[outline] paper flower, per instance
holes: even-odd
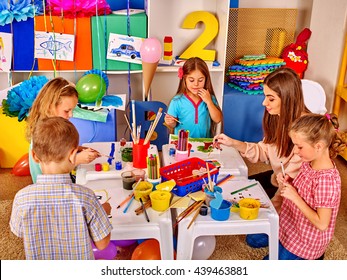
[[[35,0],[33,5],[32,0],[0,0],[0,25],[8,24],[13,22],[13,20],[20,21],[25,21],[29,18],[33,18],[35,14],[36,15],[42,14],[43,11],[42,2],[41,0]]]
[[[3,107],[3,113],[8,116],[13,117],[18,116],[18,121],[21,121],[26,118],[34,100],[41,89],[48,81],[48,78],[44,76],[34,76],[8,91],[7,95],[7,99],[4,99],[2,103]]]
[[[68,18],[87,17],[96,16],[96,9],[98,15],[111,14],[111,9],[109,5],[106,0],[96,0],[98,1],[92,0],[47,0],[47,8],[51,10],[52,15],[61,16],[63,12],[64,17]]]

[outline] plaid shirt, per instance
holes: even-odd
[[[280,214],[280,223],[279,238],[283,246],[292,253],[304,259],[317,259],[324,253],[333,236],[334,232],[341,194],[341,179],[338,170],[335,168],[327,170],[313,170],[308,162],[303,162],[302,166],[299,173],[293,182],[299,194],[308,205],[315,211],[319,208],[332,208],[332,213],[330,223],[326,231],[321,231],[315,227],[291,201],[284,198]]]
[[[91,240],[98,241],[102,239],[108,235],[113,228],[105,212],[93,191],[85,187],[78,185],[72,183],[69,174],[60,174],[58,175],[39,175],[37,178],[37,183],[28,186],[17,193],[14,200],[10,223],[11,231],[19,237],[23,238],[26,257],[26,259],[64,260],[71,259],[79,260],[84,259],[94,259]]]

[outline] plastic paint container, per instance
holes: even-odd
[[[153,186],[150,182],[144,181],[142,181],[138,183],[134,183],[133,188],[137,184],[137,185],[135,189],[134,190],[134,195],[136,200],[139,201],[140,198],[142,198],[142,201],[145,202],[149,200],[150,199],[149,196],[152,191],[153,187]]]
[[[230,208],[232,204],[232,203],[226,200],[223,200],[223,201],[219,209],[218,209],[211,207],[211,217],[215,220],[220,221],[224,221],[229,219],[230,215]]]
[[[214,193],[215,192],[223,193],[221,192],[223,191],[221,187],[215,186],[214,185],[214,192],[213,192],[207,190],[207,188],[203,186],[205,194],[206,194],[206,198],[205,202],[207,206],[210,206],[210,201],[214,199],[215,197]]]
[[[241,218],[247,220],[253,220],[257,218],[259,213],[260,203],[258,200],[251,198],[244,198],[239,201],[239,209],[240,207],[239,213]]]
[[[171,193],[166,191],[161,191],[157,190],[150,193],[150,197],[152,205],[152,208],[157,211],[162,212],[168,209],[169,205],[170,205]]]

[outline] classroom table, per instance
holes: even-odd
[[[270,200],[261,186],[258,182],[245,178],[235,177],[222,185],[223,193],[222,191],[223,199],[239,201],[243,197],[251,197],[259,199],[262,204],[269,208],[260,208],[258,218],[254,220],[245,220],[240,218],[239,213],[231,212],[228,220],[224,221],[217,221],[211,218],[209,207],[207,216],[198,215],[196,219],[188,230],[187,228],[194,215],[191,215],[181,220],[178,225],[177,252],[177,260],[191,260],[193,252],[194,240],[199,236],[222,235],[235,235],[242,234],[265,233],[269,236],[269,256],[270,260],[274,260],[278,259],[278,242],[279,218],[277,213]],[[232,195],[231,192],[238,190],[255,182],[258,184],[254,187],[241,191],[236,194]],[[179,215],[184,209],[176,208],[175,216]],[[219,180],[225,176],[219,176]]]
[[[120,174],[126,170],[133,169],[131,165],[127,165],[121,170],[115,170],[114,165],[110,167],[110,171],[95,171],[94,168],[95,163],[102,163],[107,161],[107,158],[103,158],[98,158],[90,164],[81,165],[77,168],[76,175],[76,183],[83,185],[93,190],[100,199],[102,204],[110,197],[109,202],[112,208],[110,217],[113,228],[111,235],[111,240],[121,240],[144,239],[152,238],[157,239],[160,245],[161,257],[162,260],[174,260],[173,245],[173,233],[172,228],[171,211],[166,211],[163,215],[158,215],[161,213],[149,208],[146,210],[150,221],[148,223],[144,214],[136,215],[134,210],[140,206],[140,202],[134,200],[125,214],[123,212],[126,206],[125,205],[117,210],[117,206],[132,192],[124,189]],[[109,155],[112,146],[112,142],[96,142],[82,145],[90,147],[104,154]],[[151,145],[147,153],[158,154],[158,153],[155,145]]]
[[[221,165],[219,170],[219,174],[230,174],[234,176],[248,177],[248,168],[238,151],[231,147],[222,146],[223,150],[213,154],[208,155],[208,153],[194,152],[190,152],[190,157],[198,157],[206,161],[207,160],[213,161],[214,160],[218,161]],[[170,148],[174,148],[176,146],[173,144],[167,144],[162,146],[162,157],[163,167],[177,162],[174,156],[170,156],[169,152]]]

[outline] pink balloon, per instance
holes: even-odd
[[[162,49],[161,44],[158,39],[154,38],[146,38],[142,43],[140,48],[140,52],[141,58],[143,62],[151,63],[155,63],[159,61],[162,55]]]

